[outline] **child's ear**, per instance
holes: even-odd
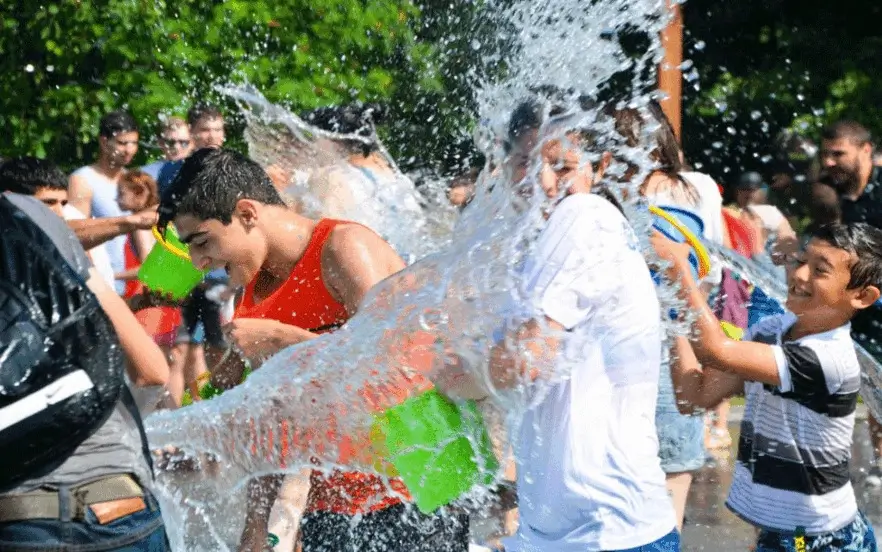
[[[238,216],[243,225],[247,228],[254,226],[257,220],[258,214],[258,209],[257,205],[254,201],[247,199],[242,199],[237,202],[235,214]]]
[[[862,310],[873,306],[880,298],[880,289],[874,286],[865,286],[851,301],[852,307],[858,310]]]

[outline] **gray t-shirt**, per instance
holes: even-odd
[[[151,481],[150,472],[142,451],[140,436],[136,423],[124,406],[120,402],[103,426],[79,446],[75,452],[59,467],[47,475],[27,481],[11,492],[26,492],[47,484],[61,484],[72,485],[114,474],[129,473],[135,476],[145,485]],[[90,263],[88,257],[74,234],[63,220],[34,198],[15,194],[7,194],[8,199],[31,218],[50,238],[71,266],[85,279],[89,278]]]

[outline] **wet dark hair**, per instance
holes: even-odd
[[[68,190],[68,180],[62,171],[50,161],[28,156],[23,156],[6,160],[0,164],[0,192],[9,192],[32,196],[36,194],[39,189],[44,188],[55,190]]]
[[[833,223],[820,226],[813,230],[812,237],[826,242],[835,247],[846,251],[856,256],[857,260],[850,268],[851,276],[847,289],[855,289],[872,286],[882,290],[882,230],[865,223]]]
[[[269,205],[286,206],[284,202],[267,174],[259,164],[234,151],[221,148],[203,148],[186,159],[169,187],[162,195],[159,210],[160,217],[159,226],[163,228],[178,215],[191,215],[201,220],[215,219],[225,224],[230,224],[238,200],[248,199]]]
[[[111,138],[119,134],[129,132],[138,132],[138,127],[136,122],[130,113],[123,110],[117,110],[107,114],[100,120],[99,127],[99,136],[107,138]]]
[[[387,115],[386,107],[373,103],[367,104],[359,102],[343,106],[322,107],[301,115],[303,120],[321,130],[338,134],[356,135],[369,139],[368,143],[358,140],[342,140],[343,145],[352,153],[361,153],[366,157],[379,149],[376,139],[375,125],[384,123]]]
[[[832,140],[845,139],[859,146],[872,142],[872,137],[869,131],[862,125],[854,121],[846,120],[842,120],[834,123],[824,128],[821,135],[823,140]]]
[[[223,119],[224,117],[220,109],[213,105],[200,102],[191,107],[187,114],[187,123],[191,128],[195,126],[204,119]]]
[[[646,107],[647,115],[658,124],[650,139],[653,148],[650,155],[652,159],[656,164],[654,170],[663,173],[673,182],[677,182],[686,197],[694,203],[698,203],[700,197],[696,188],[687,180],[680,175],[686,169],[680,155],[681,149],[672,125],[658,102],[652,100]],[[604,110],[607,115],[613,118],[615,130],[624,144],[629,147],[637,147],[643,139],[642,132],[647,123],[646,118],[638,109],[626,107],[618,108],[613,104],[608,104]],[[632,165],[625,175],[636,172],[637,168]],[[642,193],[648,180],[642,184],[640,189]],[[627,163],[623,158],[618,160]]]

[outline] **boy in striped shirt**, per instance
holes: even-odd
[[[684,411],[694,406],[710,408],[729,396],[745,393],[746,403],[734,477],[726,505],[737,515],[760,530],[756,552],[787,551],[862,552],[877,551],[873,529],[858,508],[848,472],[861,371],[850,333],[850,321],[857,312],[870,307],[879,299],[882,286],[882,232],[865,224],[836,224],[819,228],[789,271],[787,313],[766,318],[750,328],[741,342],[727,339],[691,277],[684,247],[657,236],[652,239],[661,257],[673,263],[667,270],[669,278],[681,284],[681,295],[698,314],[695,336],[677,339],[672,375]]]

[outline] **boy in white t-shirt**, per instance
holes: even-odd
[[[695,337],[677,339],[676,353],[679,358],[671,369],[679,400],[701,407],[710,407],[729,396],[744,393],[746,400],[735,473],[726,506],[760,531],[756,552],[791,552],[796,549],[817,552],[876,552],[875,532],[858,509],[850,478],[849,468],[856,406],[861,380],[861,370],[850,334],[850,321],[857,312],[870,307],[879,299],[882,286],[882,232],[864,224],[837,224],[819,228],[789,273],[788,313],[766,318],[750,328],[741,342],[726,337],[691,276],[687,261],[688,249],[656,235],[652,240],[662,258],[673,261],[667,275],[682,285],[681,295],[698,314]]]
[[[658,458],[658,445],[654,424],[661,349],[660,309],[653,283],[633,232],[615,205],[590,192],[594,177],[577,133],[567,133],[566,121],[547,120],[539,104],[520,105],[511,118],[509,155],[512,179],[529,196],[534,190],[527,170],[538,166],[538,185],[550,201],[548,222],[525,265],[517,300],[526,309],[528,321],[510,330],[491,352],[490,375],[495,388],[511,387],[529,379],[531,400],[515,444],[518,461],[519,535],[506,542],[506,550],[573,552],[625,551],[634,552],[673,552],[680,549],[674,513]],[[481,395],[463,383],[459,390],[435,381],[446,393],[463,397]],[[559,132],[544,132],[550,125]],[[569,194],[554,205],[559,195]]]

